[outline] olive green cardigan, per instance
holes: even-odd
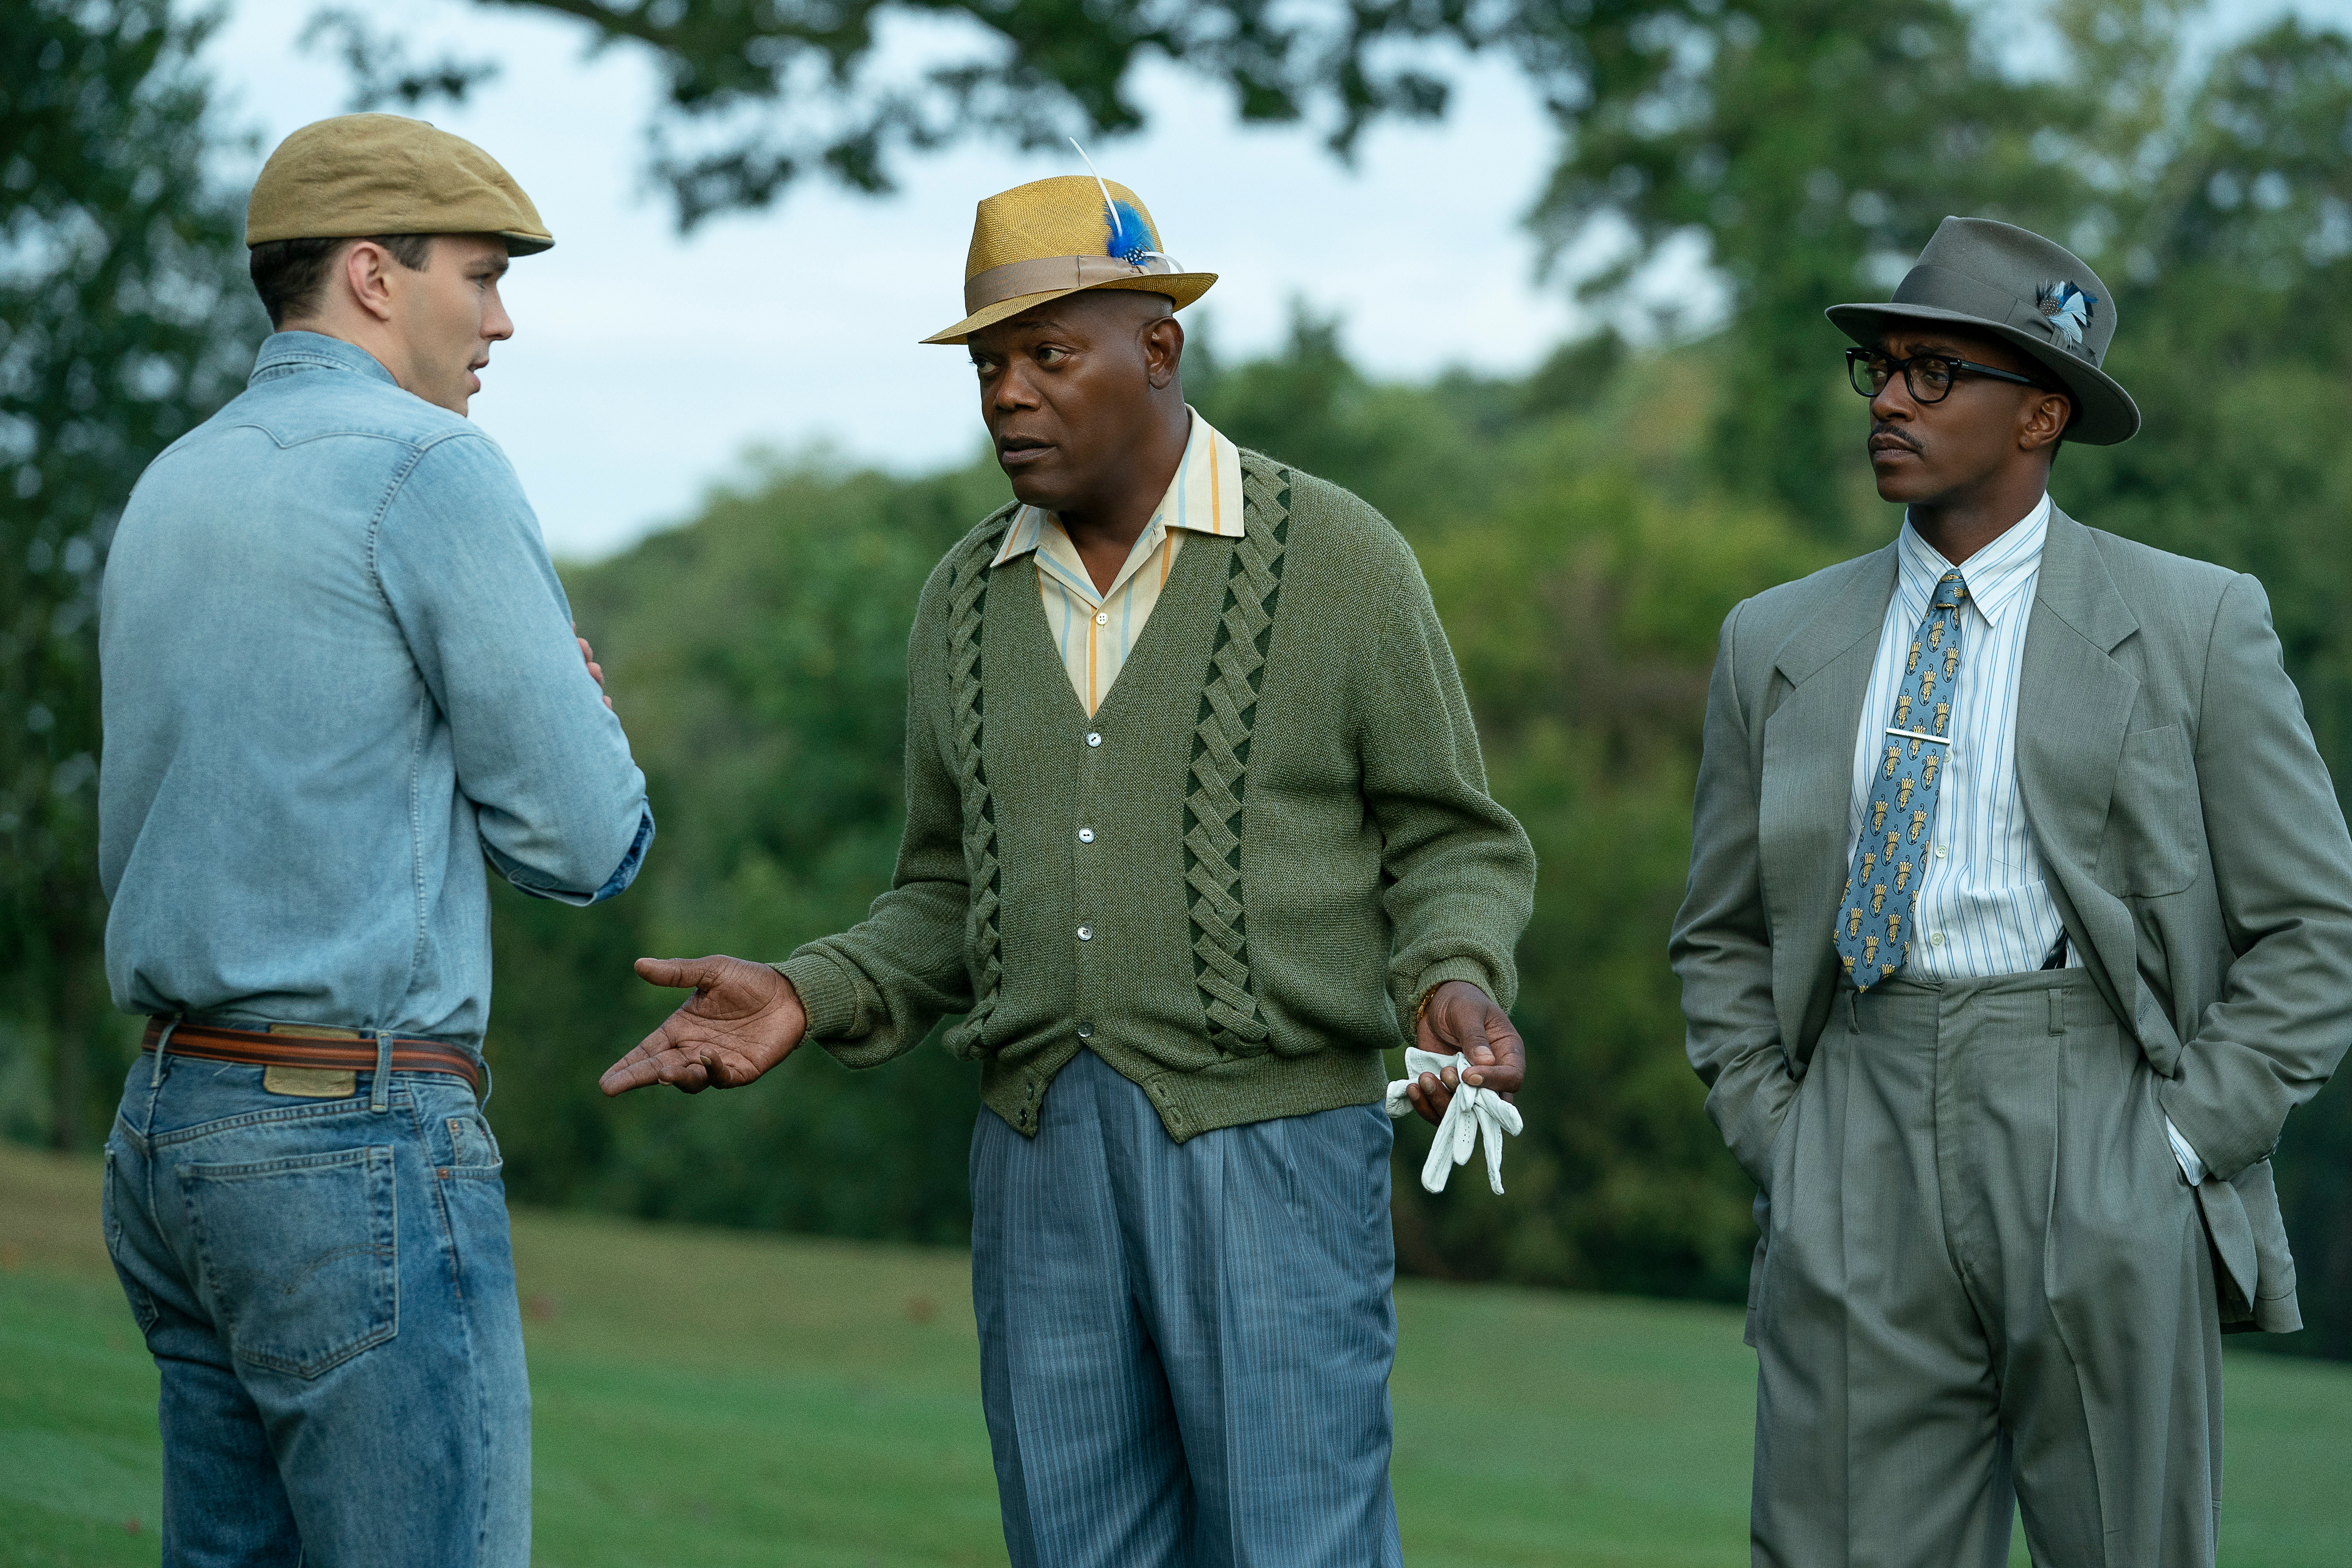
[[[1346,491],[1244,452],[1244,536],[1190,536],[1115,686],[1089,719],[1053,645],[1029,558],[989,566],[1015,510],[996,512],[946,555],[922,591],[910,639],[906,756],[908,818],[892,887],[853,931],[805,945],[779,966],[803,1000],[813,1037],[854,1068],[912,1049],[943,1014],[963,1013],[946,1045],[982,1062],[984,1103],[1032,1136],[1055,1073],[1087,1047],[1148,1092],[1171,1136],[1381,1100],[1386,1074],[1379,1053],[1399,1043],[1418,996],[1449,978],[1473,982],[1507,1008],[1516,994],[1515,944],[1530,915],[1536,861],[1525,832],[1488,795],[1475,732],[1453,657],[1410,547],[1377,512]]]

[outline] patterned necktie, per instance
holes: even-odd
[[[1908,652],[1906,673],[1879,754],[1835,931],[1835,948],[1856,989],[1865,991],[1904,967],[1910,951],[1910,917],[1925,871],[1941,775],[1948,766],[1949,723],[1961,652],[1960,606],[1969,595],[1960,574],[1952,571],[1942,578]]]

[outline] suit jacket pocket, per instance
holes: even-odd
[[[2100,862],[2101,880],[2113,890],[2128,896],[2157,897],[2180,892],[2194,884],[2203,859],[2205,845],[2193,759],[2184,731],[2176,724],[2126,734],[2115,782]]]

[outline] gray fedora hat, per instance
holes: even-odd
[[[1831,321],[1864,347],[1876,345],[1889,319],[1951,322],[2000,337],[2040,363],[2072,395],[2075,408],[2064,438],[2084,444],[2112,445],[2127,439],[2140,428],[2140,413],[2125,389],[2100,368],[2116,330],[2112,292],[2086,265],[2066,249],[2030,231],[1990,219],[1947,216],[1887,302],[1842,304],[1825,311]]]

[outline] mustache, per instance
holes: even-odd
[[[1870,443],[1874,444],[1883,437],[1916,453],[1923,454],[1923,448],[1917,440],[1906,432],[1890,424],[1883,422],[1874,422],[1869,439]]]

